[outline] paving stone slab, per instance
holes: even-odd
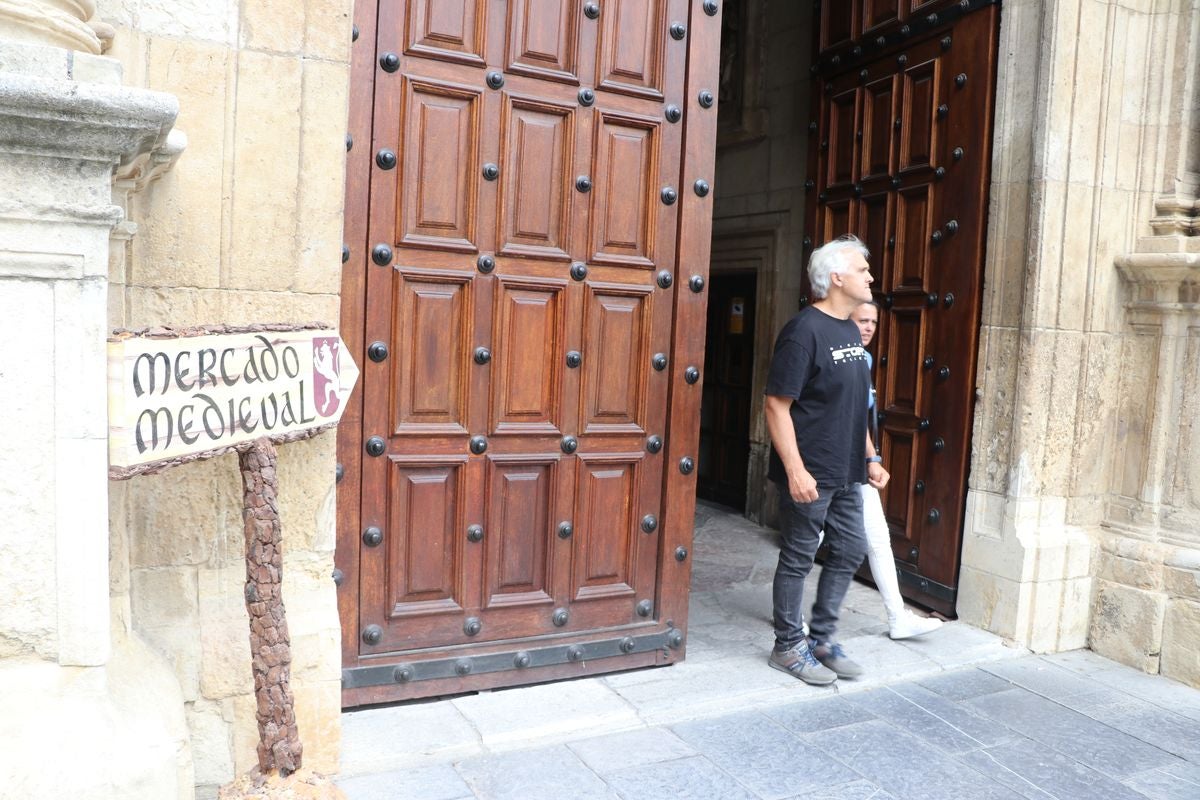
[[[457,763],[455,767],[479,800],[608,800],[617,800],[618,795],[611,789],[569,749],[565,745],[532,750],[513,752],[471,759]]]
[[[1150,800],[1196,800],[1200,795],[1200,766],[1188,764],[1195,773],[1191,779],[1180,775],[1171,770],[1152,770],[1136,774],[1125,779],[1126,785]]]
[[[643,723],[633,708],[612,688],[596,678],[579,679],[497,691],[455,698],[450,702],[476,729],[484,746],[494,751],[568,738],[579,738],[643,727]]]
[[[460,800],[473,797],[471,790],[450,764],[443,764],[430,767],[401,770],[337,780],[338,785],[350,800]]]
[[[1200,764],[1192,763],[1176,763],[1160,769],[1165,772],[1174,776],[1182,778],[1200,786]]]
[[[607,780],[622,800],[663,800],[667,798],[678,800],[761,800],[742,785],[703,756],[685,759],[639,766],[609,776]],[[572,797],[565,794],[562,800]]]
[[[842,727],[803,737],[840,760],[896,798],[920,798],[924,800],[1019,800],[1020,795],[954,759],[932,746],[911,736],[882,720],[874,720]]]
[[[1200,763],[1200,722],[1149,704],[1138,698],[1106,688],[1100,691],[1065,699],[1062,703],[1072,709],[1115,729],[1181,758]]]
[[[1013,731],[986,718],[963,705],[956,703],[914,683],[903,683],[852,698],[852,702],[861,702],[864,707],[898,727],[944,750],[954,753],[1002,744],[1018,738]]]
[[[670,681],[647,683],[618,684],[613,687],[647,724],[668,724],[808,697],[832,696],[834,689],[827,687],[810,687],[796,679],[767,665],[768,654],[764,652],[761,656],[738,656],[702,665],[688,666],[687,662],[677,665]]]
[[[789,800],[895,800],[894,797],[869,781],[863,779],[840,785],[823,787],[797,796]]]
[[[836,759],[794,735],[781,725],[758,713],[744,713],[713,719],[674,725],[675,734],[763,799],[774,800],[825,786],[842,784],[861,777]]]
[[[987,672],[1049,699],[1060,700],[1095,691],[1100,687],[1091,680],[1040,657],[988,664],[982,668]]]
[[[956,758],[981,774],[1012,790],[1027,800],[1060,800],[1037,786],[1027,777],[1016,772],[999,762],[985,749],[961,754]]]
[[[602,776],[640,765],[688,757],[696,755],[696,750],[680,739],[672,731],[662,728],[649,728],[641,730],[573,742],[567,746],[589,767]]]
[[[1084,675],[1095,682],[1131,695],[1154,705],[1200,722],[1200,692],[1181,683],[1159,675],[1152,675],[1109,660],[1088,651],[1073,651],[1066,653],[1043,657],[1047,661]]]
[[[1048,749],[1040,743],[1025,739],[1018,742],[1006,744],[962,756],[964,762],[995,779],[1012,787],[1028,798],[1103,798],[1107,800],[1144,800],[1138,793],[1124,784],[1061,753]],[[1040,793],[1025,793],[1015,785],[1000,778],[1002,769],[1020,777],[1020,781],[1037,787]],[[989,772],[988,762],[1000,769]]]
[[[813,733],[876,718],[865,708],[848,702],[846,698],[841,696],[789,704],[762,710],[763,714],[794,733],[802,734]]]
[[[895,641],[895,646],[908,650],[921,657],[935,662],[943,671],[986,662],[1018,658],[1029,655],[1029,650],[1006,643],[1004,639],[986,631],[958,622],[948,622],[934,632],[922,637]]]
[[[340,775],[346,776],[389,771],[401,768],[430,765],[482,752],[483,747],[477,732],[462,714],[448,701],[408,704],[349,712],[342,714]]]
[[[1023,688],[1016,688],[971,699],[965,702],[992,719],[1046,746],[1110,776],[1119,778],[1150,769],[1176,763],[1179,758]]]
[[[968,668],[923,678],[917,682],[931,691],[957,701],[1013,688],[1014,684],[979,668]]]

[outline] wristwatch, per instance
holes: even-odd
[[[876,456],[871,456],[866,458],[866,463],[882,463],[882,457],[878,455],[874,455]]]

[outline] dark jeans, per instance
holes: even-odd
[[[830,551],[821,571],[809,626],[811,636],[820,641],[834,641],[839,610],[854,573],[863,562],[867,547],[865,535],[861,491],[857,483],[835,488],[820,487],[818,499],[810,503],[799,503],[793,500],[785,483],[781,486],[780,515],[782,542],[773,585],[773,616],[777,649],[786,650],[800,642],[804,635],[802,603],[805,579],[812,567],[822,528]]]

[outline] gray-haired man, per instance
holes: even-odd
[[[862,304],[871,300],[868,250],[856,237],[846,235],[813,251],[807,271],[816,301],[787,322],[776,341],[766,388],[766,419],[773,445],[768,476],[779,485],[782,543],[773,588],[773,613],[776,643],[768,663],[811,684],[828,684],[840,677],[858,677],[862,669],[846,656],[834,638],[841,603],[866,550],[860,483],[868,482],[881,489],[888,479],[868,439],[866,421],[870,376],[857,325],[848,318]],[[803,629],[802,597],[805,579],[811,569],[822,529],[830,551],[820,575],[807,638]]]

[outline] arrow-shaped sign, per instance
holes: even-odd
[[[277,441],[298,438],[299,434],[337,425],[358,376],[358,369],[336,329],[324,327],[293,328],[281,325],[238,329],[222,328],[180,333],[164,329],[116,334],[108,343],[110,476],[126,477],[148,471],[147,465],[194,460],[227,451],[230,447],[265,436]]]

